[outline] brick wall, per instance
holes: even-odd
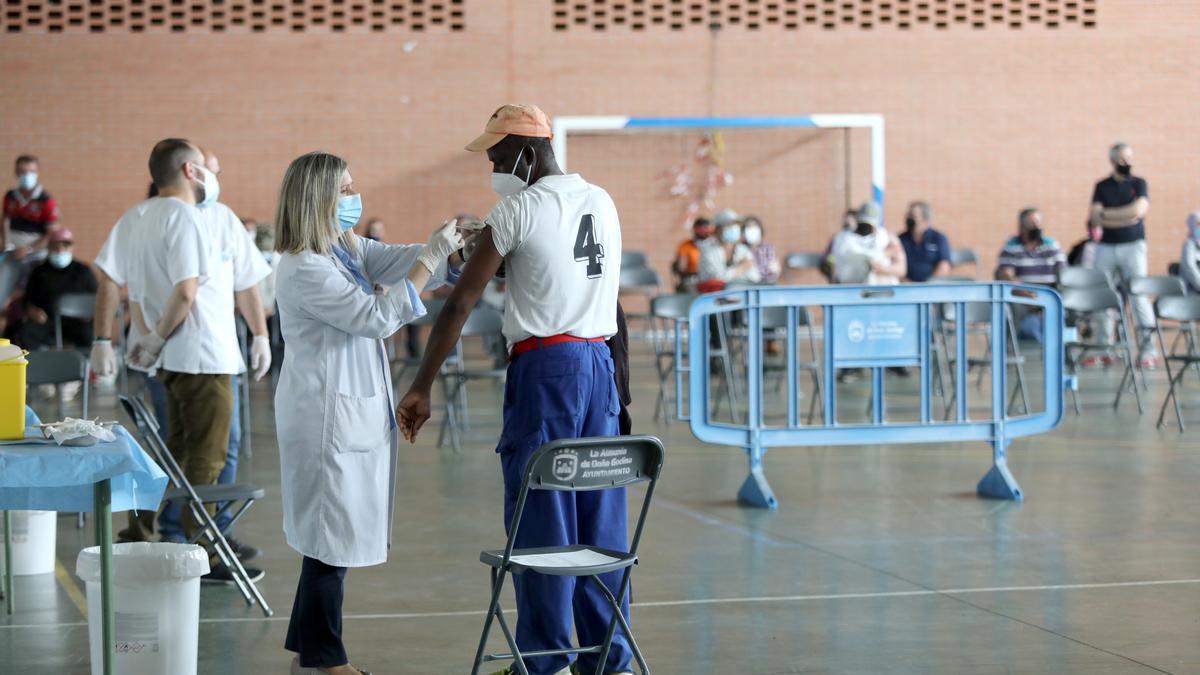
[[[294,156],[319,147],[347,157],[368,214],[385,217],[393,240],[420,241],[435,224],[461,210],[485,213],[493,202],[486,162],[461,150],[496,105],[507,100],[533,101],[552,114],[723,115],[879,112],[887,119],[887,220],[897,225],[906,201],[925,197],[955,246],[976,248],[988,270],[1019,209],[1032,203],[1046,210],[1048,232],[1068,245],[1080,237],[1092,183],[1107,171],[1106,148],[1118,138],[1134,145],[1136,170],[1150,181],[1153,204],[1148,222],[1153,271],[1177,257],[1187,211],[1199,206],[1200,51],[1195,48],[1200,2],[1161,0],[852,0],[608,0],[604,30],[574,21],[600,4],[592,0],[365,0],[198,1],[173,20],[166,4],[164,24],[132,32],[133,12],[155,0],[103,1],[104,11],[121,13],[121,26],[83,12],[80,24],[49,33],[50,12],[83,2],[22,0],[0,15],[0,67],[5,113],[0,119],[0,160],[28,151],[42,156],[44,183],[58,198],[85,255],[91,256],[119,214],[143,195],[148,179],[145,162],[154,140],[180,134],[212,148],[223,159],[223,199],[241,214],[270,219],[282,171]],[[739,211],[760,213],[783,249],[816,249],[829,237],[846,197],[861,199],[866,190],[865,143],[852,141],[853,186],[844,185],[844,140],[835,132],[726,134],[728,167],[736,179],[723,202]],[[645,249],[664,271],[675,240],[684,234],[663,171],[687,156],[694,137],[584,138],[572,144],[572,168],[610,189],[623,216],[627,247]],[[743,19],[713,35],[689,17],[735,6]],[[637,8],[650,15],[682,7],[684,25],[630,25]],[[1080,5],[1093,8],[1090,28],[1079,21],[1048,28],[1049,9],[1077,11]],[[781,16],[777,23],[748,28],[751,8]],[[322,23],[293,17],[284,5],[323,12]],[[350,4],[344,30],[335,30],[337,6]],[[259,33],[251,23],[254,8],[266,10]],[[453,11],[461,17],[435,24],[429,16]],[[795,31],[784,26],[789,7],[797,11]],[[981,29],[970,24],[977,8],[986,19]],[[304,30],[270,22],[283,15]],[[373,30],[372,10],[387,11]],[[614,23],[619,4],[629,21]]]

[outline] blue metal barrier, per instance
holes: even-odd
[[[689,316],[690,426],[700,441],[746,448],[751,472],[738,493],[741,503],[774,509],[778,504],[763,471],[763,455],[771,447],[984,441],[991,444],[993,466],[979,482],[976,491],[983,497],[1022,500],[1022,491],[1007,466],[1007,450],[1012,439],[1050,431],[1060,423],[1063,412],[1063,309],[1058,293],[1046,287],[999,283],[953,283],[885,286],[761,287],[702,295],[692,303]],[[1031,414],[1027,400],[1022,415],[1010,415],[1017,391],[1009,392],[1008,368],[1026,363],[1016,346],[1011,311],[1015,307],[1036,308],[1043,314],[1042,375],[1043,410]],[[711,352],[729,344],[713,345],[715,329],[738,325],[744,340],[746,408],[732,411],[728,421],[715,419]],[[823,313],[823,359],[821,363],[823,415],[818,424],[801,424],[800,407],[799,327],[814,306]],[[868,423],[838,423],[836,370],[848,368],[870,369],[872,386]],[[885,368],[918,367],[919,411],[917,421],[889,422],[886,415]],[[772,365],[786,377],[786,421],[764,424],[764,344],[769,338],[783,342],[783,356]],[[971,366],[990,367],[991,380],[989,413],[982,419],[969,418],[968,381]],[[947,402],[947,419],[934,418],[935,372],[950,368],[953,392],[942,383],[941,397]],[[988,355],[982,358],[969,354],[969,323],[987,331]],[[1018,370],[1023,401],[1025,393],[1024,370]]]

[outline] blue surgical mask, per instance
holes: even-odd
[[[69,251],[62,251],[58,252],[48,253],[47,260],[51,266],[57,269],[63,269],[70,265],[73,260],[73,254]]]
[[[18,179],[18,184],[20,188],[29,191],[33,190],[38,184],[38,174],[35,172],[26,172],[28,173],[21,174]]]
[[[740,226],[732,225],[722,229],[721,234],[721,238],[723,242],[728,244],[737,243],[741,238],[741,230]]]
[[[344,232],[351,230],[357,225],[362,213],[362,203],[360,193],[340,197],[337,203],[337,218],[340,229]]]

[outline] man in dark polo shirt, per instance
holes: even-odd
[[[39,163],[36,157],[29,155],[20,155],[15,162],[16,187],[5,194],[3,202],[3,225],[0,229],[0,252],[11,247],[13,258],[20,260],[32,256],[39,261],[45,258],[50,233],[58,226],[59,212],[56,202],[41,186],[38,176]]]
[[[1123,286],[1132,278],[1146,275],[1148,268],[1144,218],[1149,209],[1148,186],[1144,179],[1131,173],[1133,151],[1126,143],[1117,143],[1110,149],[1109,157],[1113,167],[1112,175],[1096,183],[1091,202],[1090,222],[1104,229],[1096,251],[1095,267]],[[1148,298],[1140,297],[1132,301],[1143,349],[1139,365],[1143,368],[1155,368],[1158,362],[1157,348],[1153,341],[1146,338],[1154,323],[1153,311]],[[1105,344],[1113,343],[1114,322],[1110,317],[1101,324]]]
[[[932,277],[947,275],[951,270],[949,241],[945,235],[931,226],[931,209],[926,201],[914,201],[909,206],[905,222],[906,230],[898,237],[908,260],[906,279],[913,282],[925,282]]]

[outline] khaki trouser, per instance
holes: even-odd
[[[159,376],[166,390],[169,436],[166,440],[168,448],[189,482],[194,486],[215,484],[226,460],[233,412],[232,375],[190,374],[160,371]],[[156,512],[129,512],[129,527],[118,535],[121,541],[149,541],[153,538]],[[184,508],[181,522],[186,535],[190,538],[198,526],[189,508]]]
[[[1136,277],[1147,275],[1148,266],[1147,255],[1147,242],[1143,240],[1117,244],[1100,243],[1096,248],[1095,268],[1109,275],[1110,279],[1127,289],[1130,280]],[[1135,335],[1128,336],[1132,343],[1143,347],[1145,355],[1157,355],[1157,345],[1149,337],[1149,332],[1156,324],[1152,305],[1149,299],[1144,297],[1131,298],[1135,322]],[[1115,320],[1116,312],[1110,312],[1100,320],[1103,343],[1110,345],[1114,343]],[[1134,352],[1135,358],[1138,352],[1135,347]]]

